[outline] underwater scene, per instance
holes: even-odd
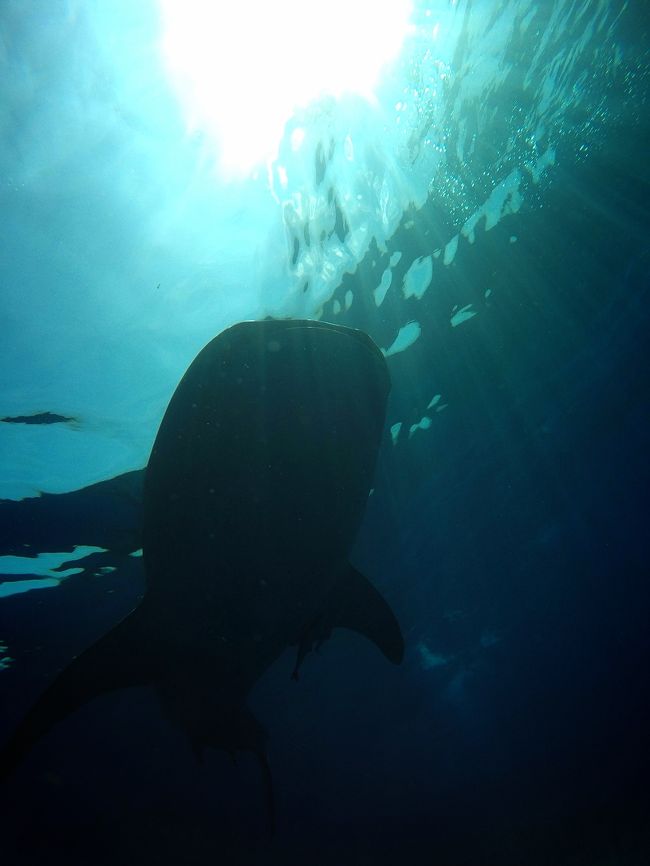
[[[650,368],[650,7],[627,0],[328,0],[251,0],[234,5],[195,0],[0,0],[0,857],[2,864],[377,866],[640,866],[650,863]]]

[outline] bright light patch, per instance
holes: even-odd
[[[62,579],[81,570],[73,568],[62,572],[56,570],[64,563],[70,562],[84,558],[94,553],[106,552],[104,548],[85,546],[76,546],[73,551],[60,553],[48,552],[40,553],[35,557],[11,556],[13,555],[0,556],[0,580],[4,574],[40,575],[57,579],[57,583]]]
[[[291,147],[294,152],[300,149],[305,136],[305,130],[301,128],[297,128],[293,130],[291,137]]]
[[[0,598],[4,598],[13,595],[20,594],[37,589],[57,587],[61,584],[61,579],[47,578],[39,579],[10,582],[0,582]]]
[[[379,10],[375,0],[330,0],[325,4],[311,0],[250,0],[240,3],[217,3],[212,0],[159,0],[162,18],[162,51],[167,68],[182,100],[190,131],[204,131],[217,142],[222,171],[232,174],[244,174],[275,154],[285,126],[295,109],[326,93],[338,98],[344,92],[357,92],[371,101],[382,66],[398,55],[409,26],[413,0],[387,0]]]

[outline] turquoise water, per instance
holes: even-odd
[[[616,2],[415,3],[404,38],[368,93],[315,93],[281,105],[270,127],[264,64],[288,63],[287,84],[308,75],[301,44],[319,41],[319,26],[294,36],[286,11],[269,58],[259,58],[259,9],[250,5],[250,28],[214,45],[238,45],[213,92],[234,91],[252,67],[253,81],[219,118],[222,137],[188,105],[160,47],[169,36],[156,3],[4,3],[0,8],[0,261],[3,356],[0,387],[0,681],[3,740],[55,672],[129,611],[142,591],[139,526],[140,481],[158,425],[177,382],[202,346],[231,323],[268,316],[319,318],[365,330],[385,352],[393,384],[376,482],[353,558],[395,607],[408,644],[404,665],[390,669],[372,646],[341,631],[308,663],[298,686],[291,682],[288,654],[258,685],[251,702],[268,728],[278,803],[278,835],[268,847],[256,766],[214,752],[199,768],[146,693],[103,698],[60,725],[3,789],[6,841],[17,862],[251,862],[377,863],[427,857],[441,863],[642,863],[647,856],[644,731],[647,721],[648,311],[648,20],[643,8]],[[349,43],[328,34],[331,66],[344,68]],[[74,492],[116,478],[118,483],[81,498]],[[362,50],[379,25],[368,18]],[[211,19],[202,32],[227,25]]]

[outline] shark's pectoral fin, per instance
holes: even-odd
[[[391,608],[371,582],[349,564],[343,576],[329,594],[325,608],[321,613],[305,630],[299,640],[296,662],[292,675],[293,679],[298,680],[299,670],[306,655],[314,648],[318,650],[323,642],[328,639],[333,628],[346,628],[356,631],[371,640],[392,663],[401,664],[404,652],[404,641],[399,624]]]
[[[153,665],[143,647],[140,607],[103,637],[73,660],[43,693],[24,718],[9,741],[0,753],[0,778],[10,773],[18,766],[35,743],[50,731],[55,725],[88,701],[106,692],[126,687],[144,684],[151,681],[154,675]]]
[[[375,644],[389,661],[400,665],[404,654],[404,641],[398,621],[388,603],[368,579],[349,565],[344,578],[336,587],[330,595],[331,628],[341,627],[351,629],[365,636]]]

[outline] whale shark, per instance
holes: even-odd
[[[353,629],[371,640],[391,663],[401,663],[405,644],[394,612],[371,582],[350,564],[350,553],[361,524],[372,485],[383,432],[390,381],[385,358],[367,334],[346,327],[310,320],[244,321],[225,330],[202,349],[181,379],[163,416],[144,475],[141,535],[146,587],[142,600],[126,618],[68,664],[32,707],[0,754],[0,775],[14,770],[36,742],[82,705],[107,691],[153,684],[165,716],[186,734],[197,757],[208,747],[254,752],[262,766],[270,814],[274,803],[264,729],[246,705],[252,687],[287,648],[295,648],[294,680],[307,654],[339,628]]]

